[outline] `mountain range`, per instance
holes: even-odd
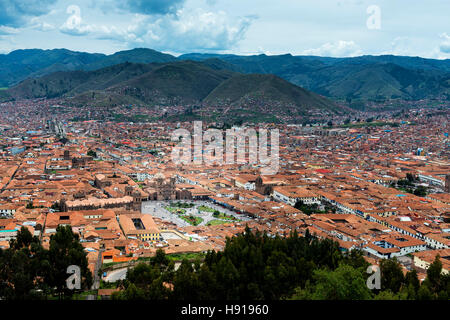
[[[436,99],[448,101],[450,94],[450,60],[438,60],[415,57],[385,56],[364,56],[352,58],[336,58],[307,56],[279,55],[271,56],[263,55],[242,56],[236,55],[191,53],[177,57],[149,49],[141,48],[116,53],[111,55],[70,51],[65,49],[43,50],[38,49],[18,50],[0,56],[0,100],[45,97],[68,97],[74,103],[106,104],[111,102],[122,103],[172,104],[177,103],[244,104],[250,101],[277,102],[286,105],[297,105],[304,109],[311,108],[335,111],[339,109],[331,100],[349,104],[353,102],[382,101],[393,99],[409,100]]]
[[[277,116],[306,115],[316,112],[320,112],[333,114],[342,112],[335,103],[324,97],[299,87],[271,74],[244,74],[229,70],[226,63],[217,59],[209,59],[204,61],[178,61],[163,63],[150,63],[146,64],[126,62],[91,71],[59,71],[37,78],[29,78],[2,92],[4,100],[34,99],[39,98],[64,98],[67,103],[75,106],[112,107],[121,105],[164,106],[188,105],[198,108],[198,106],[214,106],[216,111],[222,108],[220,119],[225,115],[229,118],[236,117],[235,110],[240,109],[240,115],[247,113],[250,118],[262,113],[270,119],[275,112]]]

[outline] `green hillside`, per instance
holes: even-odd
[[[28,79],[9,89],[4,91],[0,97],[3,101],[12,99],[53,98],[63,98],[68,103],[75,106],[118,106],[122,105],[163,106],[198,105],[197,109],[187,109],[185,113],[169,116],[188,119],[207,116],[212,119],[236,119],[274,122],[316,113],[337,113],[341,111],[334,103],[325,98],[294,85],[274,75],[260,74],[245,75],[228,70],[228,64],[218,59],[209,59],[204,62],[185,61],[145,64],[124,63],[92,71],[78,71],[58,72],[36,79]]]
[[[243,105],[252,100],[259,103],[274,104],[282,103],[286,105],[297,106],[299,111],[305,111],[308,109],[323,109],[337,111],[336,106],[328,100],[318,95],[301,88],[273,75],[252,74],[248,75],[237,75],[220,84],[214,91],[206,97],[205,102],[209,104]]]
[[[108,55],[77,52],[64,49],[44,50],[37,49],[17,50],[7,54],[0,54],[0,87],[11,87],[29,78],[37,79],[56,72],[67,71],[89,71],[98,70],[124,63],[146,64],[153,63],[162,64],[192,60],[200,62],[214,70],[236,72],[250,74],[273,74],[296,85],[335,100],[358,101],[362,104],[366,102],[398,98],[406,100],[438,99],[443,100],[450,98],[450,59],[442,60],[387,55],[381,56],[364,56],[349,58],[338,58],[307,56],[294,56],[290,54],[268,56],[263,54],[250,56],[190,53],[177,57],[146,48],[138,48]],[[34,92],[28,92],[27,96],[39,95],[47,92],[51,96],[65,90],[70,91],[77,86],[75,78],[69,88],[64,83],[60,90],[56,84],[52,84],[50,88],[34,88]],[[101,82],[100,90],[117,84]],[[2,92],[0,99],[5,100],[8,95]],[[95,81],[89,83],[97,88]],[[80,88],[78,93],[82,93],[84,89]]]

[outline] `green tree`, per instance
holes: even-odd
[[[45,251],[40,244],[38,237],[33,237],[26,227],[22,227],[18,233],[16,239],[10,241],[10,248],[3,250],[0,249],[0,297],[7,300],[19,300],[42,299],[44,286],[42,285],[43,269],[46,265],[45,262]]]
[[[424,281],[418,291],[417,298],[419,300],[431,300],[434,298],[431,290],[429,287],[429,285]]]
[[[442,272],[442,263],[440,260],[440,256],[436,254],[435,260],[430,265],[428,269],[427,270],[427,276],[426,280],[429,285],[431,292],[436,294],[442,289],[441,282],[442,278],[443,278],[441,274]]]
[[[48,276],[48,282],[52,288],[53,287],[60,298],[66,298],[71,296],[74,292],[66,287],[66,279],[68,278],[67,269],[71,264],[80,267],[82,282],[82,289],[88,289],[92,284],[92,275],[88,267],[87,255],[78,239],[78,235],[73,233],[71,226],[58,226],[55,234],[50,237],[49,260],[51,268],[51,272]]]
[[[404,277],[401,266],[397,259],[393,258],[394,259],[384,259],[380,262],[381,280],[381,291],[389,290],[394,293],[398,293],[404,281]]]
[[[427,195],[427,188],[423,186],[420,186],[416,188],[413,193],[414,193],[414,195],[418,196],[423,197]]]
[[[407,274],[405,276],[405,287],[410,288],[408,292],[409,292],[409,297],[410,299],[414,299],[420,287],[420,282],[418,278],[417,272],[414,268],[413,270],[407,272]],[[411,294],[414,293],[414,296]]]
[[[390,290],[385,290],[387,291],[382,291],[377,294],[374,298],[374,300],[403,300],[402,297],[403,296],[399,293],[396,294],[394,293]]]
[[[87,156],[89,156],[93,158],[97,158],[97,155],[95,151],[91,150],[90,149],[87,153]]]
[[[366,284],[365,277],[361,271],[347,265],[340,265],[336,270],[332,271],[326,269],[316,270],[313,277],[315,282],[315,286],[312,290],[310,295],[306,294],[313,300],[366,300],[371,299],[372,295]]]

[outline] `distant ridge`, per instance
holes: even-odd
[[[264,114],[266,118],[282,116],[291,117],[323,112],[332,114],[343,112],[333,102],[321,96],[292,84],[274,75],[262,74],[242,74],[228,70],[228,64],[218,59],[208,59],[203,62],[191,61],[180,61],[165,63],[137,64],[127,62],[92,71],[60,71],[35,79],[30,78],[3,92],[5,100],[13,100],[43,98],[61,98],[73,106],[88,106],[95,107],[129,105],[154,106],[196,105],[217,110],[227,106],[225,114],[231,115],[239,110],[248,110],[250,117],[257,116],[257,113]]]
[[[389,55],[377,56],[364,56],[349,58],[338,58],[307,56],[294,56],[290,54],[268,56],[264,54],[248,56],[243,56],[228,54],[211,54],[191,53],[177,57],[146,48],[139,48],[118,52],[110,55],[76,52],[64,49],[44,50],[37,49],[17,50],[5,55],[0,55],[0,88],[13,87],[28,78],[36,79],[60,71],[75,71],[80,72],[97,70],[128,62],[145,64],[154,63],[167,63],[191,60],[199,62],[217,71],[237,72],[247,74],[273,74],[293,84],[327,97],[351,105],[355,103],[378,102],[395,99],[415,101],[420,100],[438,100],[442,102],[450,101],[450,59],[444,60],[425,59],[418,57],[405,57]],[[73,73],[72,85],[63,84],[61,90],[71,91],[81,73]],[[34,96],[46,88],[33,88],[34,92],[22,91],[27,96]],[[53,82],[49,95],[58,95],[60,90]],[[14,90],[7,92],[0,90],[0,99],[6,100]],[[102,87],[108,87],[102,82]]]

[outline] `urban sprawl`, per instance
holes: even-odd
[[[78,236],[87,254],[90,271],[108,281],[115,281],[124,276],[120,271],[142,259],[154,256],[159,248],[169,255],[194,254],[223,249],[227,238],[242,233],[247,227],[272,235],[288,236],[294,229],[300,234],[308,233],[337,241],[342,251],[361,250],[368,261],[375,266],[381,259],[397,257],[405,272],[416,269],[420,280],[425,279],[427,268],[439,254],[445,274],[450,270],[450,169],[449,111],[429,108],[416,108],[400,114],[371,115],[370,121],[360,112],[347,118],[334,119],[314,124],[243,124],[254,129],[279,129],[279,170],[277,174],[262,176],[259,164],[175,164],[170,157],[176,142],[171,140],[172,131],[183,128],[193,132],[193,122],[119,122],[137,110],[121,109],[121,117],[89,120],[83,118],[96,119],[96,115],[80,108],[69,108],[51,100],[5,102],[0,108],[0,247],[5,250],[24,225],[48,249],[51,236],[59,225],[69,225]],[[204,123],[204,130],[224,124]]]

